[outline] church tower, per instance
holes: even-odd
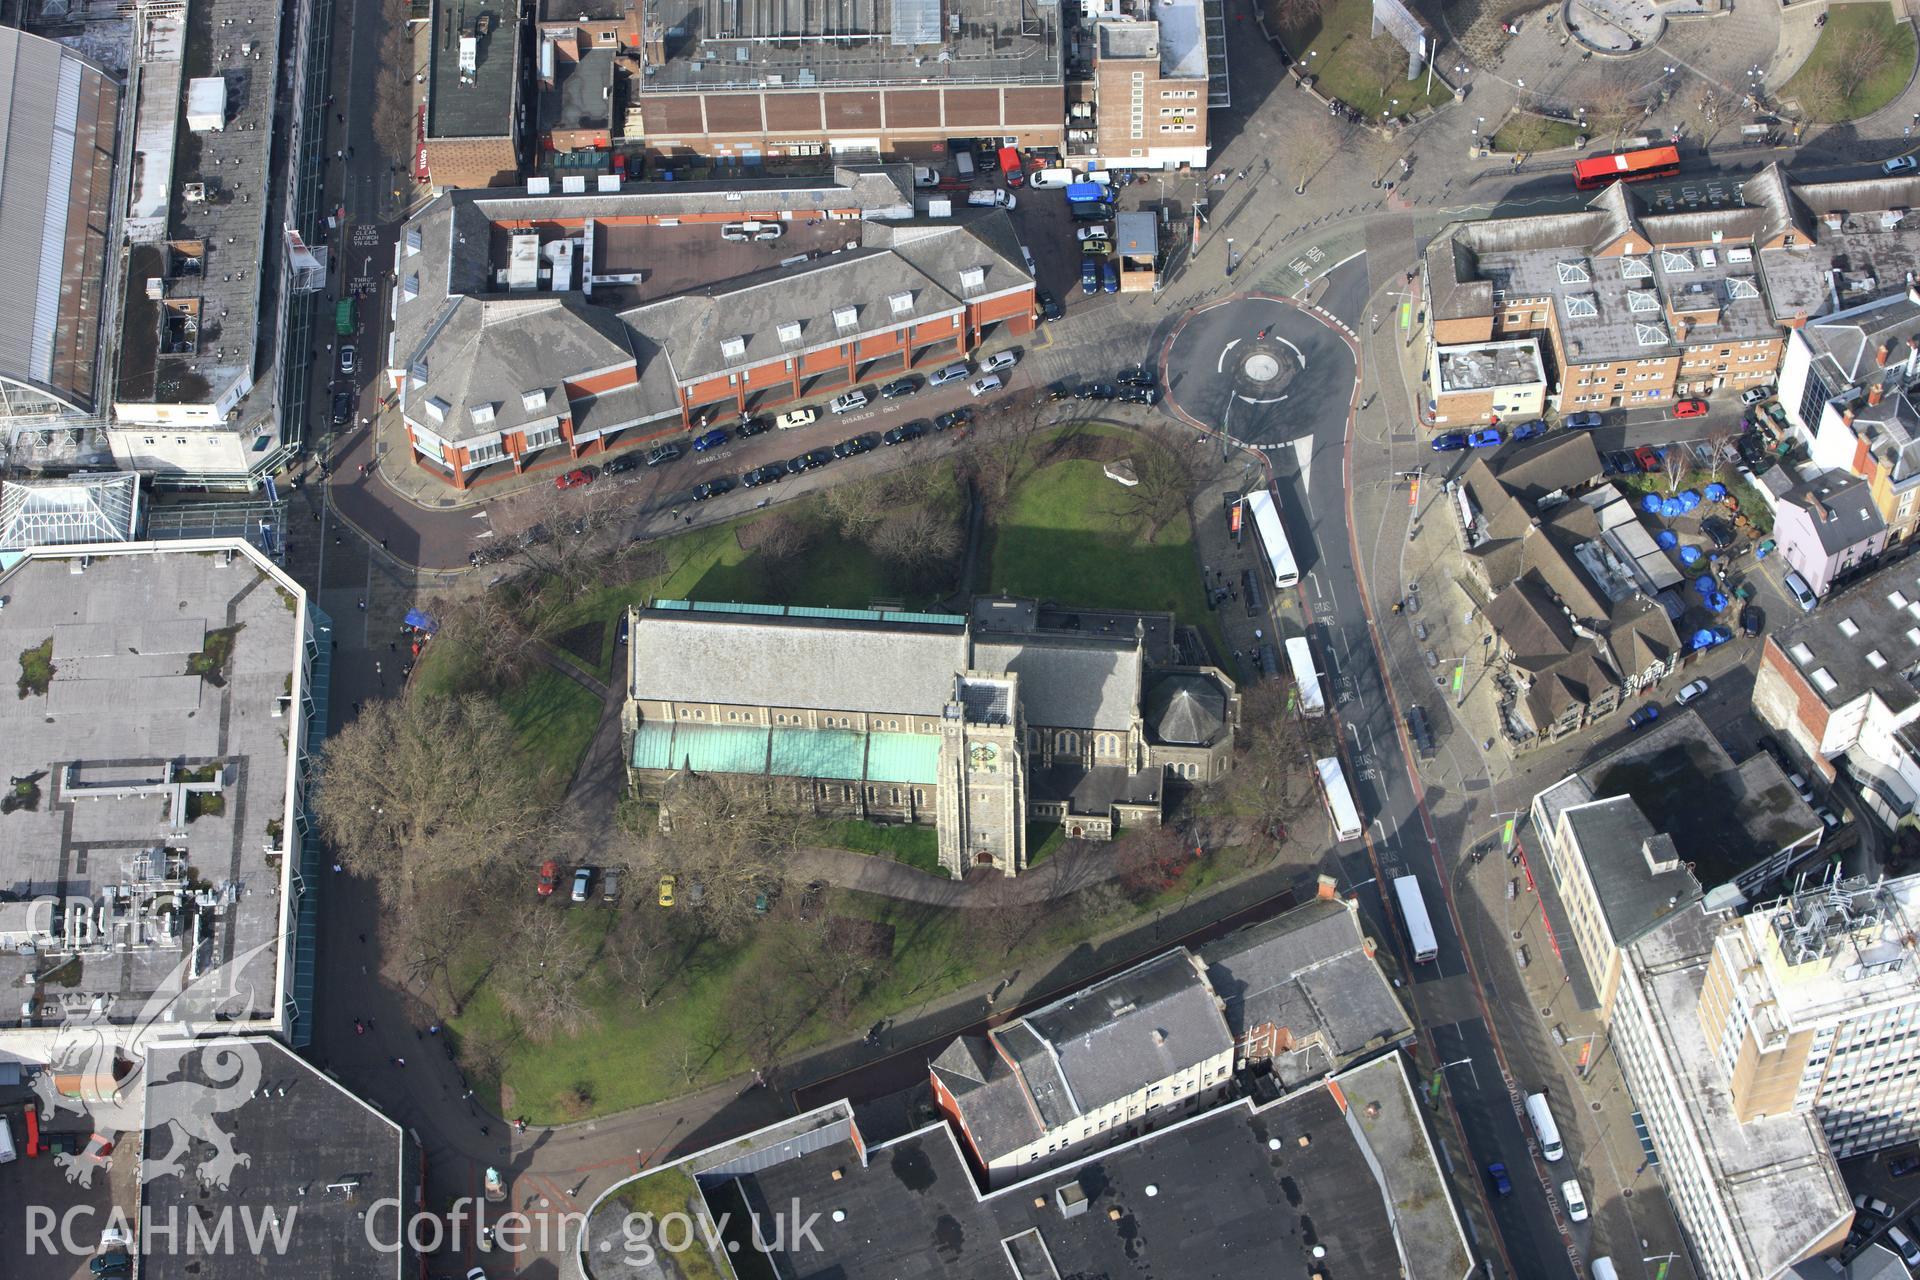
[[[940,863],[958,880],[975,867],[991,866],[1010,876],[1026,869],[1026,765],[1016,675],[969,672],[956,677],[954,695],[944,709],[939,764],[941,775],[937,821]]]

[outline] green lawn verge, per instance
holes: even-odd
[[[1276,0],[1265,0],[1268,29],[1278,35],[1294,58],[1316,77],[1315,88],[1325,95],[1338,98],[1363,112],[1370,121],[1377,122],[1384,111],[1404,115],[1453,100],[1451,90],[1436,76],[1429,87],[1425,74],[1413,82],[1374,68],[1397,64],[1403,72],[1407,55],[1389,35],[1371,39],[1372,11],[1370,0],[1330,0],[1318,14],[1290,16]]]
[[[497,700],[518,733],[522,747],[537,773],[550,773],[563,781],[571,778],[598,727],[603,705],[593,693],[559,672],[541,665],[516,687],[503,691]]]
[[[654,1225],[650,1237],[655,1247],[668,1253],[681,1280],[725,1280],[724,1274],[713,1261],[707,1242],[710,1233],[705,1228],[695,1231],[685,1249],[668,1249],[661,1239],[658,1225],[672,1216],[707,1218],[704,1201],[693,1178],[681,1166],[668,1166],[628,1183],[617,1192],[615,1198],[635,1214],[644,1216]],[[677,1228],[667,1238],[677,1246],[682,1237]]]
[[[931,874],[944,876],[948,874],[939,862],[937,830],[932,826],[902,823],[881,824],[850,820],[823,820],[811,824],[805,843],[887,857]]]
[[[1048,858],[1060,848],[1066,838],[1064,824],[1057,822],[1028,822],[1027,828],[1028,866],[1030,870]]]
[[[1573,123],[1522,113],[1515,113],[1507,118],[1492,137],[1493,151],[1504,153],[1520,153],[1574,147],[1583,131]]]
[[[1811,54],[1781,91],[1782,98],[1797,99],[1816,122],[1835,123],[1858,119],[1886,106],[1902,93],[1914,71],[1916,51],[1913,27],[1898,20],[1891,5],[1884,3],[1831,4],[1826,11],[1826,23]],[[1859,65],[1869,45],[1883,47],[1876,69],[1851,85],[1848,64]]]

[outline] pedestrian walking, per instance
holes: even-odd
[[[364,598],[360,598],[357,602],[358,610],[365,611],[366,607],[366,602]]]
[[[491,1134],[489,1126],[485,1124],[480,1124],[480,1131],[483,1136]]]
[[[335,862],[332,867],[334,873],[340,873],[343,869],[341,863]]]
[[[361,932],[358,936],[359,942],[364,945],[367,941],[367,935]]]
[[[365,1035],[365,1024],[357,1018],[354,1023],[356,1034]]]
[[[392,1064],[397,1068],[404,1068],[405,1064],[405,1058],[396,1056],[391,1059]]]
[[[437,1036],[441,1029],[439,1023],[434,1023],[428,1029],[428,1034]]]

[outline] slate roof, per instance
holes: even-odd
[[[939,716],[952,693],[954,674],[966,668],[966,635],[963,624],[891,623],[642,609],[630,631],[630,695],[637,699],[808,708],[849,712]]]
[[[1518,499],[1531,506],[1554,492],[1569,492],[1592,483],[1602,476],[1603,466],[1590,432],[1559,432],[1540,441],[1501,451],[1496,456],[1493,470],[1501,486]]]
[[[1275,1058],[1274,1071],[1289,1088],[1311,1078],[1336,1072],[1413,1033],[1410,1019],[1372,955],[1356,909],[1347,902],[1315,900],[1267,922],[1252,926],[1204,946],[1200,953],[1232,1034],[1239,1039],[1265,1024],[1288,1032],[1294,1049]]]
[[[1486,606],[1485,617],[1520,668],[1537,673],[1547,670],[1573,650],[1579,641],[1564,613],[1552,600],[1551,593],[1537,573],[1528,573],[1497,594]]]
[[[1065,803],[1070,814],[1108,816],[1115,804],[1155,804],[1159,799],[1164,776],[1163,768],[1152,767],[1135,771],[1121,765],[1084,766],[1076,761],[1056,761],[1052,765],[1031,769],[1028,779],[1029,796],[1033,801]]]
[[[1581,648],[1537,677],[1532,687],[1527,690],[1525,700],[1531,722],[1537,731],[1554,722],[1571,707],[1589,705],[1609,689],[1617,687],[1620,683],[1590,648]]]
[[[1835,470],[1796,485],[1783,496],[1783,501],[1804,511],[1824,550],[1835,555],[1870,539],[1887,529],[1866,480]]]
[[[930,1064],[931,1072],[954,1098],[974,1145],[989,1160],[1036,1143],[1046,1131],[1017,1074],[985,1037],[963,1036],[953,1041]]]
[[[1634,940],[1675,909],[1684,909],[1701,897],[1701,886],[1679,857],[1671,837],[1657,831],[1631,797],[1623,795],[1568,807],[1564,817],[1590,878],[1612,941],[1621,946]],[[1673,862],[1672,869],[1656,871],[1644,849],[1652,841],[1658,862]]]
[[[1016,641],[975,639],[972,668],[993,673],[1015,672],[1020,678],[1020,697],[1028,725],[1123,732],[1130,729],[1140,703],[1144,662],[1135,641],[1037,633]]]
[[[1225,725],[1227,697],[1213,680],[1201,674],[1181,673],[1159,678],[1149,690],[1143,715],[1153,737],[1163,743],[1186,745],[1205,745],[1214,742]]]

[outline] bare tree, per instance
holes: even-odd
[[[779,511],[745,527],[741,534],[742,546],[753,554],[763,593],[771,600],[785,601],[792,589],[794,576],[790,570],[815,541],[813,526],[797,511]]]
[[[611,972],[622,983],[622,993],[633,1000],[641,1010],[647,1009],[668,978],[679,943],[670,927],[666,913],[643,908],[621,910],[607,936],[604,953]]]
[[[834,916],[810,921],[788,913],[773,927],[772,952],[807,992],[811,1004],[837,1022],[844,1022],[853,1010],[871,978],[890,955],[878,925],[864,919]]]
[[[987,510],[997,510],[1039,463],[1041,440],[1057,427],[1043,406],[1002,401],[1004,407],[974,428],[961,452],[962,465],[971,475]]]
[[[1830,63],[1841,98],[1850,102],[1867,83],[1887,67],[1894,54],[1894,45],[1888,28],[1861,27],[1846,35],[1839,46],[1836,58]]]
[[[863,540],[886,521],[891,503],[887,492],[890,487],[884,477],[868,477],[838,484],[826,490],[821,498],[823,510],[843,536],[851,540]]]
[[[1688,455],[1686,445],[1678,443],[1669,446],[1662,462],[1662,470],[1667,480],[1670,496],[1678,492],[1692,469],[1691,460]]]
[[[451,1016],[457,1015],[468,994],[453,985],[456,964],[482,928],[486,898],[478,885],[468,878],[446,878],[423,884],[404,900],[389,898],[385,903],[383,940],[391,945],[410,984],[417,984]]]
[[[1633,87],[1623,79],[1602,81],[1589,98],[1586,111],[1588,127],[1593,135],[1615,141],[1643,115],[1643,109],[1635,97]]]
[[[529,519],[518,536],[523,544],[516,557],[537,579],[537,599],[547,611],[564,607],[586,591],[612,580],[615,562],[603,537],[594,536],[621,515],[621,495],[612,487],[590,486],[585,489],[560,490],[548,486],[532,490],[532,502],[515,508]]]
[[[457,603],[443,618],[434,643],[450,645],[463,652],[472,660],[463,668],[473,673],[478,688],[460,690],[464,693],[498,689],[518,683],[540,660],[540,641],[517,606],[515,598],[502,591],[490,591]]]
[[[662,801],[671,835],[651,847],[652,870],[675,875],[687,912],[718,933],[731,933],[750,923],[760,898],[772,899],[784,883],[786,868],[804,826],[804,817],[768,803],[767,779],[687,773],[676,780]]]
[[[1187,453],[1173,451],[1145,441],[1133,454],[1132,461],[1137,483],[1125,490],[1119,505],[1122,513],[1141,523],[1145,541],[1153,542],[1162,528],[1177,522],[1187,514],[1189,496],[1194,484],[1194,469]]]
[[[737,973],[727,998],[735,1035],[750,1065],[764,1082],[772,1084],[780,1055],[795,1031],[805,1020],[809,1000],[793,974],[769,950],[755,953]]]
[[[1304,193],[1308,184],[1335,155],[1345,152],[1366,135],[1344,116],[1308,108],[1293,121],[1288,131],[1289,153],[1297,174],[1296,194]]]
[[[1695,112],[1699,121],[1697,128],[1701,145],[1709,145],[1722,129],[1733,119],[1739,100],[1710,84],[1701,89],[1695,101]]]
[[[1729,424],[1712,427],[1704,439],[1711,456],[1708,465],[1711,478],[1717,481],[1723,466],[1727,465],[1729,456],[1733,454],[1740,434]]]
[[[344,865],[377,881],[387,902],[406,903],[422,885],[451,876],[484,880],[515,859],[523,859],[545,831],[549,811],[523,760],[512,726],[500,708],[480,698],[412,696],[373,702],[328,741],[313,798],[320,830]]]
[[[1239,812],[1249,816],[1276,840],[1290,824],[1319,804],[1314,758],[1331,750],[1329,719],[1307,720],[1299,714],[1296,691],[1288,684],[1267,679],[1243,690],[1234,769],[1220,785]]]
[[[964,544],[958,522],[948,513],[933,510],[924,502],[895,512],[893,516],[872,528],[867,537],[867,544],[882,558],[910,573],[918,573],[952,561]]]
[[[1396,90],[1406,83],[1409,57],[1404,47],[1390,35],[1383,34],[1357,45],[1358,54],[1355,66],[1367,84],[1375,89],[1382,103],[1386,104]]]
[[[1306,38],[1307,31],[1317,25],[1317,20],[1327,7],[1330,0],[1275,0],[1269,10],[1278,21],[1282,31],[1290,38]]]
[[[1022,890],[1013,878],[995,875],[979,886],[973,907],[968,916],[969,931],[992,947],[994,959],[1005,959],[1041,923],[1047,912],[1045,902]]]
[[[1849,94],[1843,87],[1841,78],[1833,65],[1829,64],[1818,67],[1808,74],[1800,89],[1801,98],[1813,119],[1821,121],[1831,121],[1844,117]]]
[[[579,1032],[594,1020],[582,990],[593,965],[593,955],[569,926],[567,914],[551,907],[515,913],[512,933],[495,964],[491,985],[528,1039],[538,1042]]]

